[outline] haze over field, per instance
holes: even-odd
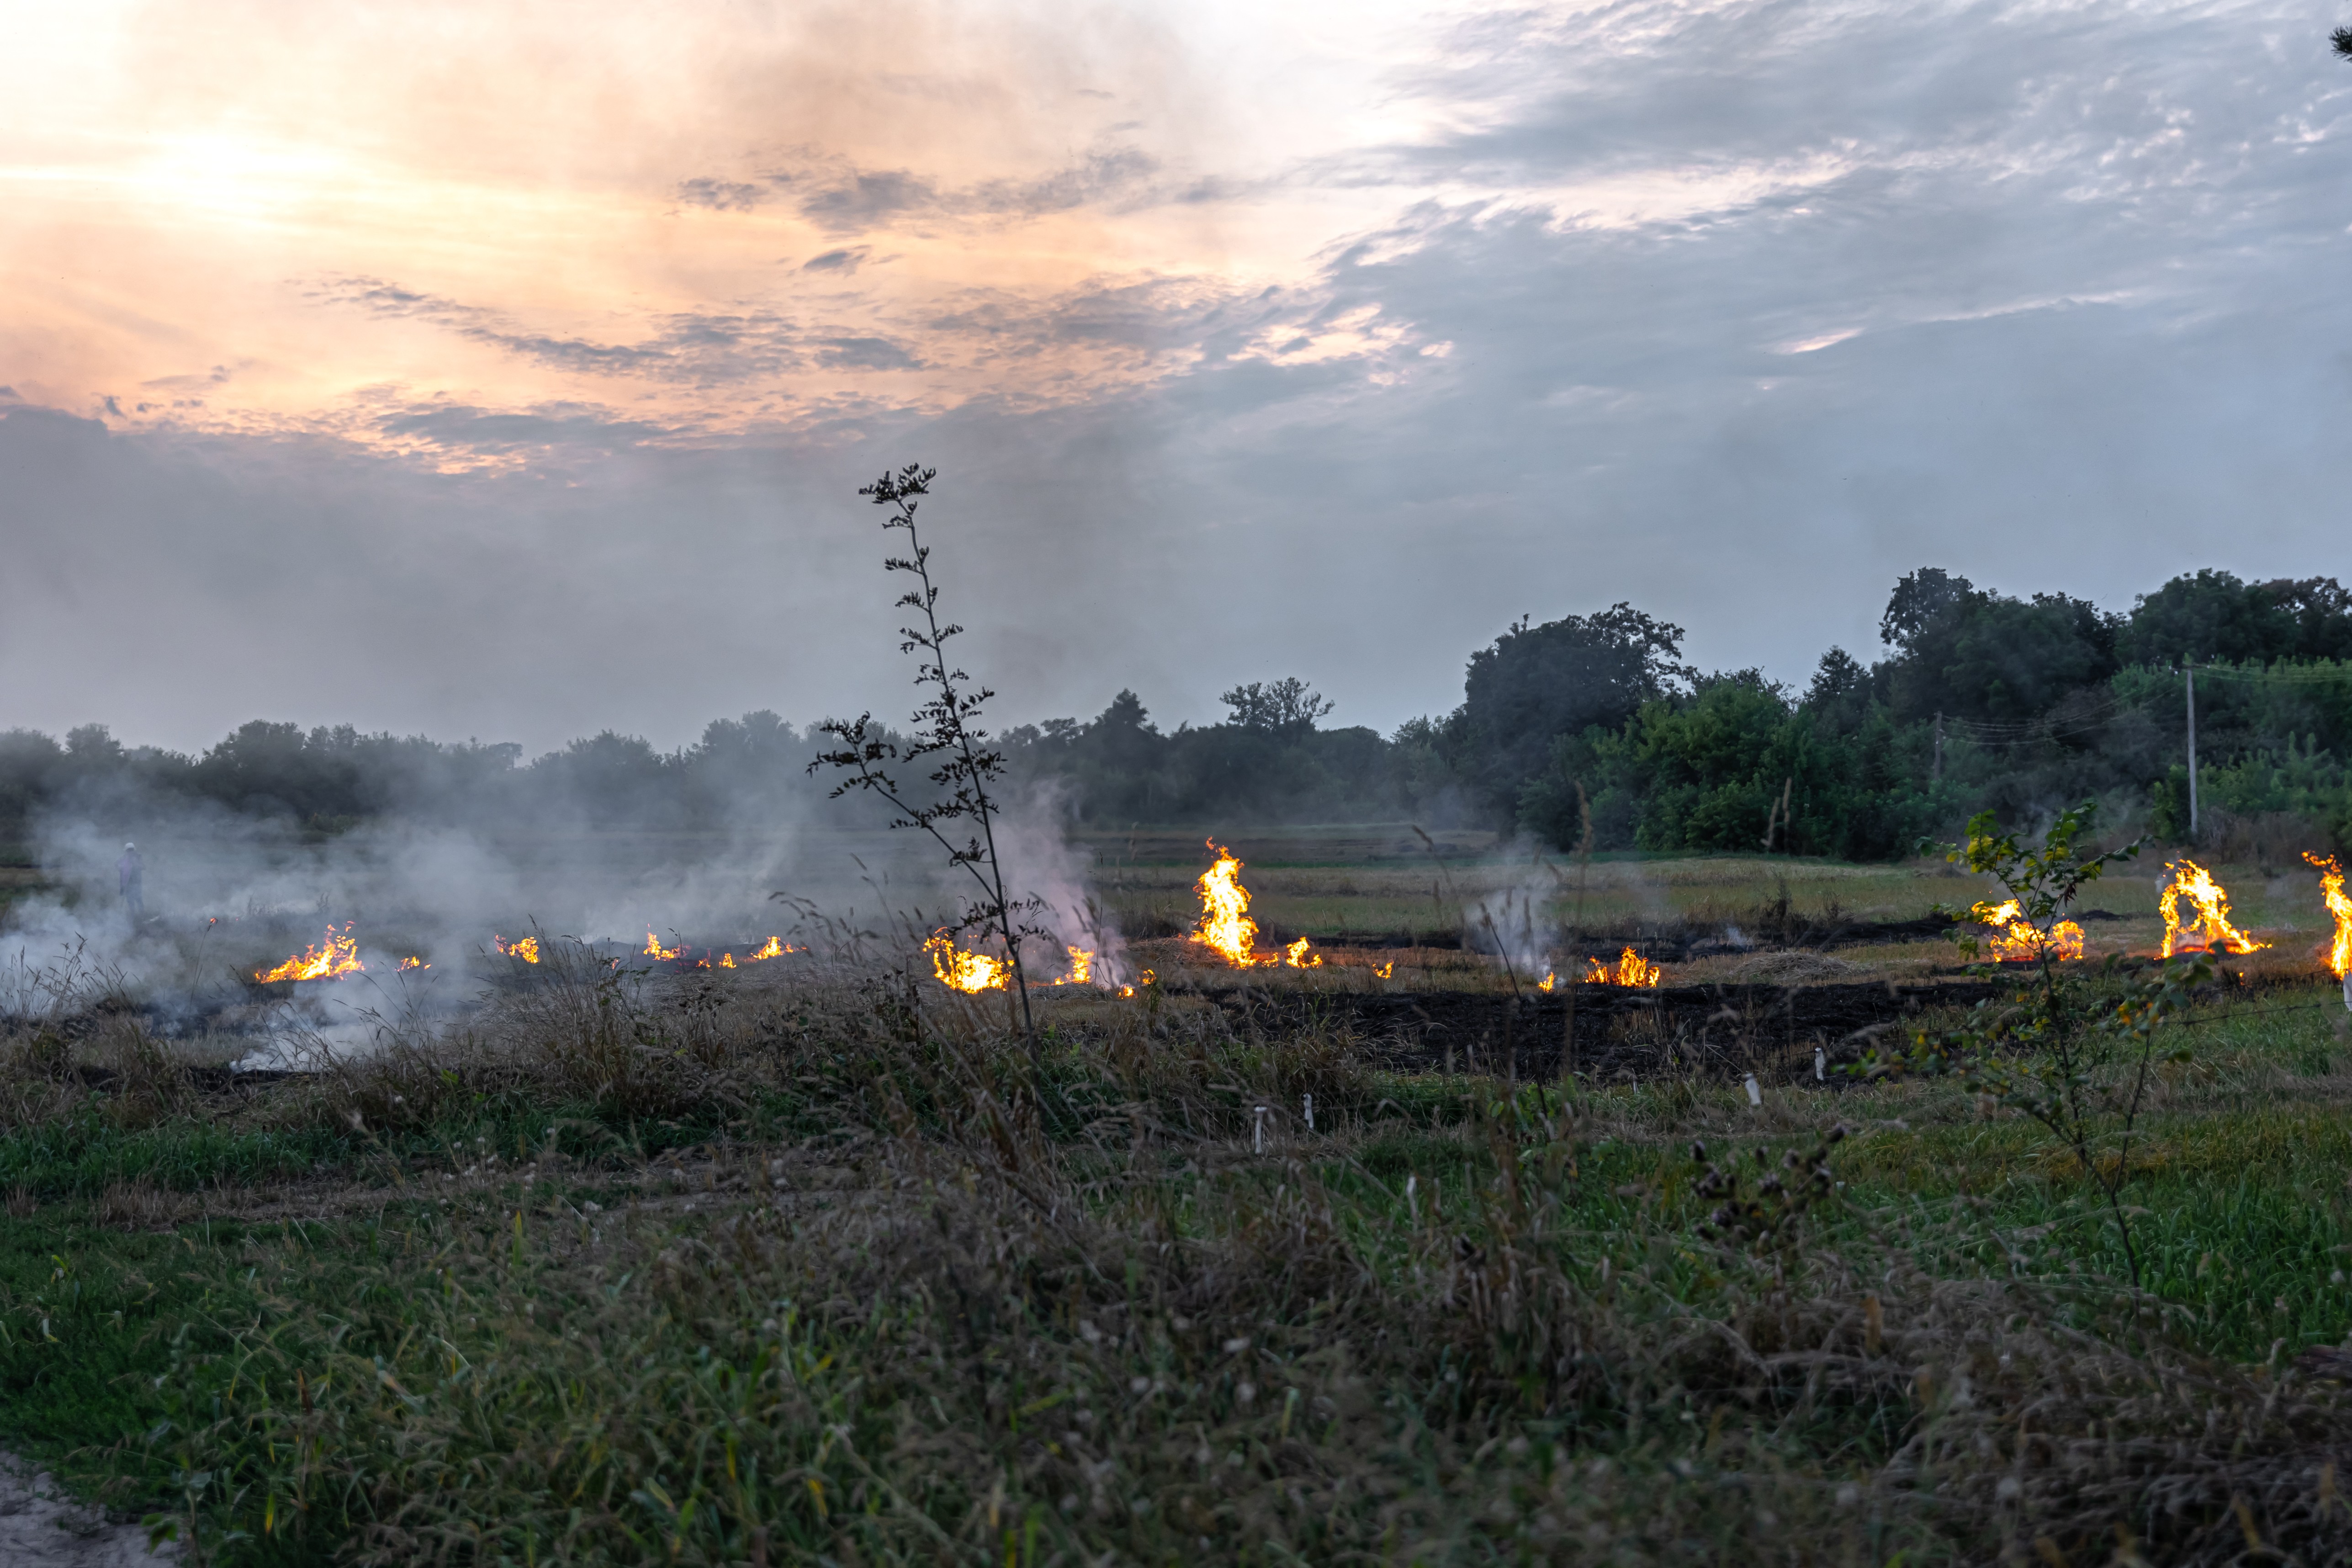
[[[9,564],[0,726],[109,722],[126,739],[195,749],[253,716],[516,741],[532,752],[613,725],[676,746],[716,712],[904,710],[874,519],[850,493],[886,465],[918,458],[945,468],[936,541],[1004,721],[1098,711],[1122,686],[1150,691],[1162,721],[1212,719],[1226,686],[1294,671],[1380,729],[1456,703],[1463,657],[1523,612],[1543,620],[1625,599],[1690,627],[1689,658],[1802,680],[1830,642],[1868,652],[1886,583],[1928,561],[2006,592],[2057,587],[2108,604],[2202,564],[2257,579],[2347,572],[2330,440],[2346,410],[2347,205],[2334,142],[2352,86],[2310,8],[2280,4],[1392,5],[885,4],[849,6],[9,5],[0,63],[0,542]]]

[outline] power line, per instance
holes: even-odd
[[[2193,664],[2187,667],[2200,672],[2229,679],[2266,681],[2281,684],[2335,685],[2352,684],[2352,667],[2341,666],[2326,670],[2305,668],[2283,669],[2249,669],[2240,667],[2219,665]]]

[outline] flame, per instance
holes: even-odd
[[[1663,971],[1661,965],[1641,959],[1630,945],[1624,948],[1614,968],[1597,959],[1588,959],[1589,971],[1584,979],[1589,983],[1636,987],[1661,985]]]
[[[1391,979],[1396,962],[1392,960],[1390,963],[1374,967],[1376,975],[1384,981]]]
[[[493,941],[494,949],[503,954],[533,964],[538,964],[541,961],[538,939],[534,936],[519,940],[512,943],[507,943],[494,932]]]
[[[674,960],[683,957],[687,950],[684,946],[664,949],[653,932],[649,931],[646,946],[643,951],[644,954],[661,960]]]
[[[735,960],[730,952],[722,956],[719,965],[719,968],[732,969],[738,967]]]
[[[1538,984],[1538,991],[1549,994],[1553,991],[1557,983],[1557,978],[1554,973],[1549,970]]]
[[[1237,879],[1242,863],[1227,849],[1210,842],[1208,847],[1217,849],[1218,861],[1195,882],[1202,901],[1202,914],[1191,940],[1214,949],[1236,967],[1245,968],[1256,963],[1279,961],[1256,957],[1253,952],[1257,925],[1246,913],[1252,897]]]
[[[433,966],[417,956],[411,956],[401,961],[398,967],[401,972],[427,970]]]
[[[309,948],[268,971],[256,973],[256,980],[262,983],[338,978],[343,974],[362,972],[364,967],[356,955],[356,941],[349,935],[352,922],[345,922],[340,932],[331,925],[325,931],[325,946]]]
[[[1307,938],[1287,944],[1280,954],[1255,952],[1257,923],[1246,914],[1252,896],[1237,880],[1242,863],[1227,849],[1209,840],[1208,847],[1217,850],[1218,861],[1195,882],[1202,901],[1202,914],[1189,940],[1213,948],[1237,968],[1278,964],[1302,969],[1321,966],[1321,956],[1309,956]]]
[[[947,931],[942,929],[923,943],[923,950],[930,956],[938,980],[947,986],[968,994],[1005,988],[1011,973],[1010,962],[982,952],[958,949]]]
[[[1091,974],[1096,956],[1092,951],[1067,945],[1066,949],[1069,959],[1070,973],[1053,982],[1055,985],[1092,984]]]
[[[746,962],[758,962],[774,958],[801,950],[781,943],[779,937],[771,935],[764,946],[747,956]]]
[[[2005,928],[2005,934],[1993,934],[1987,943],[1997,962],[2038,960],[2046,940],[2032,923],[2021,919],[2021,904],[2013,898],[1997,905],[1979,901],[1969,909],[1970,919],[1985,925]],[[2060,921],[2050,931],[2045,942],[2053,956],[2061,960],[2078,959],[2084,953],[2085,937],[2082,927],[2073,921]]]
[[[2347,896],[2345,887],[2345,872],[2333,856],[2325,860],[2305,851],[2305,858],[2321,870],[2321,885],[2324,898],[2334,921],[2334,934],[2327,962],[2332,971],[2340,980],[2352,973],[2352,896]]]
[[[2267,947],[2235,928],[2229,921],[2226,893],[2205,868],[2188,859],[2168,864],[2170,878],[2159,893],[2159,907],[2166,927],[2162,955],[2167,958],[2189,948],[2243,954]],[[2192,905],[2192,923],[2187,935],[2177,905],[2184,898]]]

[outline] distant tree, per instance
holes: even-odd
[[[122,745],[111,736],[109,726],[94,723],[76,727],[68,732],[65,744],[66,753],[77,766],[84,769],[111,766],[119,763],[123,754]]]
[[[1683,629],[1619,603],[1607,610],[1531,626],[1524,619],[1469,659],[1464,704],[1445,721],[1444,743],[1453,770],[1504,820],[1514,820],[1521,791],[1546,765],[1555,738],[1597,726],[1614,729],[1628,721],[1643,702],[1660,698],[1692,678],[1679,660]]]
[[[2335,578],[2280,579],[2250,584],[2225,572],[2209,569],[2175,577],[2151,595],[2139,595],[2120,638],[2126,663],[2169,666],[2189,659],[2267,664],[2284,658],[2352,658],[2352,595]]]
[[[2339,26],[2331,34],[2331,41],[2334,51],[2338,57],[2352,58],[2352,28]]]
[[[2122,619],[2063,594],[2040,594],[2026,601],[1986,592],[1937,568],[1924,568],[1899,580],[1881,619],[1882,637],[1897,651],[1876,670],[1885,701],[1899,721],[1920,723],[1938,713],[1983,721],[2016,722],[2037,717],[2066,694],[2109,679],[2119,666],[2116,647]]]
[[[1102,767],[1140,771],[1153,766],[1160,760],[1164,748],[1163,737],[1150,717],[1148,709],[1133,690],[1122,689],[1101,713],[1083,727],[1082,742]]]
[[[672,790],[680,760],[663,756],[646,740],[607,730],[538,759],[530,768],[533,784],[553,784],[558,799],[578,809],[592,824],[601,826],[665,823],[681,814]]]
[[[1880,629],[1883,643],[1906,651],[1929,626],[1984,597],[1967,578],[1951,575],[1940,568],[1924,567],[1899,579],[1881,619]]]
[[[1841,647],[1833,647],[1822,656],[1801,704],[1827,733],[1846,733],[1858,727],[1868,709],[1872,684],[1871,671]]]
[[[1299,678],[1290,677],[1267,684],[1254,682],[1222,692],[1219,700],[1229,708],[1228,722],[1239,728],[1281,732],[1308,731],[1334,710],[1335,703],[1313,691]]]

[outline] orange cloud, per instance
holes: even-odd
[[[701,12],[590,5],[331,7],[217,1],[51,12],[0,78],[16,109],[0,140],[0,195],[12,211],[0,255],[11,320],[0,329],[0,374],[26,398],[138,424],[320,432],[415,450],[435,408],[595,408],[666,431],[710,433],[802,422],[853,406],[938,411],[982,395],[1018,406],[1093,398],[1191,364],[1206,312],[1309,275],[1314,255],[1291,198],[1206,196],[1200,159],[1230,150],[1219,94],[1165,22],[1104,5],[992,10],[917,1]]]

